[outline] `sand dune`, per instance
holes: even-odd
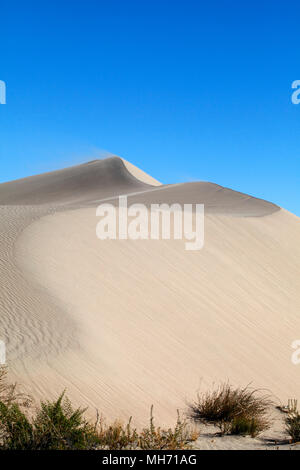
[[[88,403],[91,414],[96,407],[109,418],[135,416],[140,424],[148,418],[150,404],[154,404],[157,416],[165,423],[173,422],[177,408],[184,408],[186,400],[194,396],[198,389],[208,387],[215,381],[230,379],[235,384],[270,388],[282,401],[298,396],[300,381],[299,368],[291,363],[291,343],[300,336],[300,219],[273,204],[209,183],[193,183],[174,185],[161,185],[155,180],[127,165],[120,158],[112,158],[0,185],[1,236],[0,251],[0,300],[1,304],[0,337],[7,341],[9,362],[12,376],[27,385],[38,399],[46,394],[50,398],[66,387],[70,396],[79,404]],[[116,204],[118,194],[129,194],[129,202],[158,203],[205,203],[205,246],[198,252],[184,251],[184,241],[153,240],[137,241],[117,240],[101,241],[96,238],[95,231],[97,221],[95,209],[101,200],[109,200]]]
[[[26,178],[6,183],[0,184],[0,205],[44,205],[55,204],[59,205],[93,201],[101,197],[107,197],[134,191],[139,191],[149,188],[149,185],[156,185],[160,184],[156,180],[122,159],[117,157],[113,157],[102,160],[97,160],[69,168]],[[138,179],[133,175],[139,175],[140,179]]]

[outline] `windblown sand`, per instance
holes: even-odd
[[[12,378],[25,385],[35,398],[55,398],[64,388],[77,405],[87,405],[92,417],[96,408],[109,419],[135,417],[136,424],[146,424],[152,403],[159,423],[172,424],[176,418],[176,409],[185,410],[186,402],[196,397],[196,393],[224,380],[240,386],[250,383],[255,387],[268,389],[283,403],[300,395],[300,367],[291,362],[291,343],[300,336],[300,226],[298,217],[270,203],[208,183],[194,183],[164,186],[117,158],[112,158],[60,171],[0,185],[1,240],[0,245],[0,338],[6,341],[8,362]],[[189,252],[184,249],[184,241],[164,240],[99,240],[96,236],[96,208],[102,199],[116,204],[118,194],[131,194],[129,202],[205,203],[205,244],[202,250]]]

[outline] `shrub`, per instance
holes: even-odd
[[[32,447],[33,437],[33,427],[23,411],[31,405],[32,401],[30,397],[18,390],[17,384],[7,384],[7,377],[8,371],[5,366],[1,366],[0,369],[0,449],[29,449]]]
[[[286,427],[286,431],[291,438],[293,442],[297,442],[300,441],[300,416],[299,412],[295,411],[296,412],[289,413],[285,420]]]
[[[17,403],[11,403],[7,405],[0,401],[0,448],[8,450],[55,450],[91,449],[95,448],[99,442],[98,437],[94,429],[83,417],[84,410],[78,409],[74,411],[68,399],[64,399],[64,393],[57,400],[53,402],[41,403],[41,407],[37,412],[36,416],[30,421]]]
[[[253,390],[248,387],[234,389],[227,383],[221,385],[216,389],[198,396],[197,401],[189,405],[189,417],[195,421],[207,424],[213,424],[219,427],[222,434],[227,433],[245,433],[245,429],[249,431],[251,435],[256,435],[269,427],[267,417],[267,412],[272,403],[268,396],[264,396],[258,395],[259,390]]]
[[[246,416],[239,416],[234,418],[230,426],[230,431],[229,429],[230,434],[237,435],[249,435],[253,438],[255,437],[263,431],[268,428],[268,426],[265,419],[256,417],[257,418],[250,418]]]
[[[39,449],[53,449],[62,450],[85,449],[92,449],[96,447],[99,442],[97,434],[94,427],[86,421],[83,415],[86,410],[78,408],[74,410],[69,400],[64,397],[64,391],[57,400],[53,402],[48,401],[41,403],[41,407],[36,416],[33,422],[35,439]]]
[[[0,448],[7,450],[24,450],[36,448],[35,443],[34,430],[32,425],[22,411],[17,403],[13,403],[8,405],[0,401]]]

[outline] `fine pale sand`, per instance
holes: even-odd
[[[0,245],[0,338],[6,342],[11,377],[24,384],[36,399],[55,397],[65,388],[76,404],[88,406],[92,417],[96,408],[109,419],[134,417],[139,426],[147,421],[152,403],[159,423],[172,424],[176,418],[176,409],[185,410],[186,402],[196,397],[197,391],[206,389],[223,380],[228,380],[235,385],[268,388],[283,404],[290,398],[299,398],[300,380],[300,366],[293,365],[291,343],[300,337],[300,218],[272,204],[210,183],[163,185],[118,157],[115,157],[0,185],[1,238]],[[205,245],[201,251],[185,251],[184,241],[164,240],[99,240],[96,236],[96,207],[103,200],[116,204],[119,194],[129,194],[128,203],[205,203]]]

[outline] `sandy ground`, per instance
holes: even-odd
[[[151,403],[159,423],[172,424],[176,418],[176,409],[185,410],[187,402],[198,393],[225,379],[236,385],[251,384],[271,391],[279,402],[286,403],[289,398],[297,398],[300,382],[300,366],[291,364],[292,341],[300,337],[300,229],[299,218],[274,205],[210,183],[194,183],[164,186],[117,158],[112,158],[60,171],[0,185],[1,240],[0,245],[0,337],[6,341],[11,377],[22,383],[36,398],[55,397],[66,387],[69,396],[78,404],[89,406],[89,414],[94,417],[96,408],[109,419],[135,417],[135,423],[141,425],[147,422]],[[184,240],[114,240],[100,241],[96,236],[96,208],[102,199],[116,204],[118,194],[131,194],[128,202],[156,203],[160,202],[205,203],[205,244],[203,250],[190,252],[184,250]],[[206,430],[198,443],[199,448],[251,448],[268,447],[269,439],[281,441],[286,438],[282,428],[282,418],[278,416],[268,434],[261,439],[215,437],[214,430]]]
[[[251,438],[250,436],[233,436],[227,435],[221,436],[218,428],[208,425],[209,426],[201,425],[196,429],[200,432],[200,436],[192,447],[199,450],[274,450],[300,450],[300,443],[291,443],[284,429],[284,414],[274,407],[270,411],[271,427],[255,438]]]

